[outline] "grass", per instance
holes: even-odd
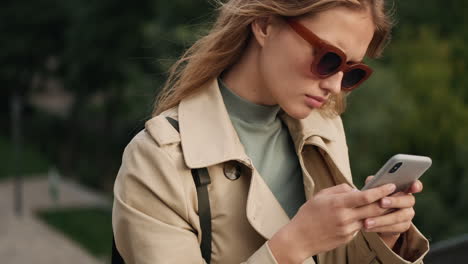
[[[0,179],[11,177],[19,173],[20,175],[28,177],[40,173],[44,173],[48,171],[50,164],[48,160],[36,150],[30,146],[27,145],[22,147],[19,160],[19,164],[18,168],[15,168],[14,147],[12,143],[4,137],[0,137],[0,159],[2,164],[0,167]]]
[[[49,225],[68,236],[72,240],[79,244],[93,255],[102,259],[110,259],[112,242],[111,211],[101,208],[67,208],[65,209],[55,209],[40,211],[38,214],[40,218]]]

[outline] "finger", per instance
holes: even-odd
[[[364,225],[363,221],[355,221],[357,222],[353,223],[353,230],[352,237],[354,238],[357,234],[359,231],[363,229]]]
[[[374,232],[383,233],[400,234],[406,232],[411,226],[411,222],[405,222],[397,224],[386,226],[379,227],[368,229],[364,229],[365,232]]]
[[[353,219],[358,220],[364,220],[364,219],[376,217],[384,215],[388,213],[390,209],[382,208],[380,205],[379,201],[378,201],[371,204],[356,208],[353,209]]]
[[[364,226],[366,230],[369,229],[373,229],[378,227],[382,227],[392,225],[394,225],[407,222],[411,222],[414,216],[414,212],[413,208],[406,208],[408,209],[404,209],[398,210],[392,213],[381,216],[370,218],[364,220]]]
[[[372,175],[370,176],[368,176],[365,181],[365,185],[366,184],[374,178],[374,176]]]
[[[351,223],[341,227],[338,230],[340,236],[344,237],[353,238],[359,230],[360,231],[363,227],[363,222],[361,221],[355,221]]]
[[[342,203],[341,205],[346,208],[352,208],[359,207],[370,204],[378,200],[391,194],[397,187],[393,184],[387,184],[382,186],[363,191],[351,192],[343,194],[343,199],[337,200]]]
[[[397,197],[402,196],[409,195],[409,193],[405,192],[397,192],[393,194],[388,197]]]
[[[353,190],[354,188],[347,184],[341,184],[329,188],[323,189],[317,194],[327,194],[325,195],[344,193],[349,192]]]
[[[408,193],[418,193],[422,192],[423,188],[423,185],[421,181],[418,180],[414,182],[411,186],[408,191]]]
[[[404,194],[406,195],[391,196],[382,198],[379,202],[381,207],[384,208],[409,208],[414,206],[415,204],[415,198],[414,196],[409,194]]]

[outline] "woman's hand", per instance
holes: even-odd
[[[380,216],[365,219],[364,226],[366,232],[378,232],[380,236],[390,248],[394,248],[396,242],[402,233],[404,233],[410,228],[415,212],[413,208],[415,204],[415,197],[411,194],[421,192],[423,188],[423,184],[419,180],[414,182],[407,192],[400,192],[384,198],[379,201],[378,205],[382,208],[388,210],[387,212]],[[369,176],[366,180],[366,182],[370,180],[374,176]]]
[[[319,253],[331,250],[341,245],[348,243],[363,226],[363,219],[374,219],[379,221],[386,221],[386,219],[376,218],[385,213],[386,209],[381,208],[377,203],[383,198],[391,194],[395,189],[395,184],[389,184],[368,190],[362,192],[352,188],[346,184],[343,184],[329,188],[324,189],[319,192],[302,206],[291,222],[278,231],[270,240],[268,244],[274,256],[279,263],[302,263],[303,260]],[[392,200],[392,202],[399,203],[400,201]]]

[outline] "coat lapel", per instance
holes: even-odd
[[[340,180],[340,182],[345,182],[352,185],[352,178],[348,155],[348,150],[342,121],[340,116],[326,117],[318,111],[313,110],[307,118],[300,120],[294,119],[287,115],[282,117],[288,127],[296,148],[297,153],[301,153],[300,156],[304,156],[304,148],[307,146],[314,146],[318,148],[319,152],[323,157],[332,171],[337,173]],[[309,173],[313,175],[313,171],[309,170]]]
[[[210,166],[231,160],[242,160],[244,164],[249,162],[243,147],[230,120],[219,89],[216,79],[215,79],[199,92],[181,101],[179,105],[178,114],[182,147],[185,163],[190,168],[201,168]]]
[[[283,226],[289,222],[290,220],[286,213],[281,206],[276,198],[262,178],[255,169],[251,178],[251,180],[247,204],[247,217],[249,222],[258,233],[268,240]]]

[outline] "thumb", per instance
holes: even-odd
[[[374,178],[374,175],[371,175],[367,177],[365,181],[365,185],[366,184]]]

